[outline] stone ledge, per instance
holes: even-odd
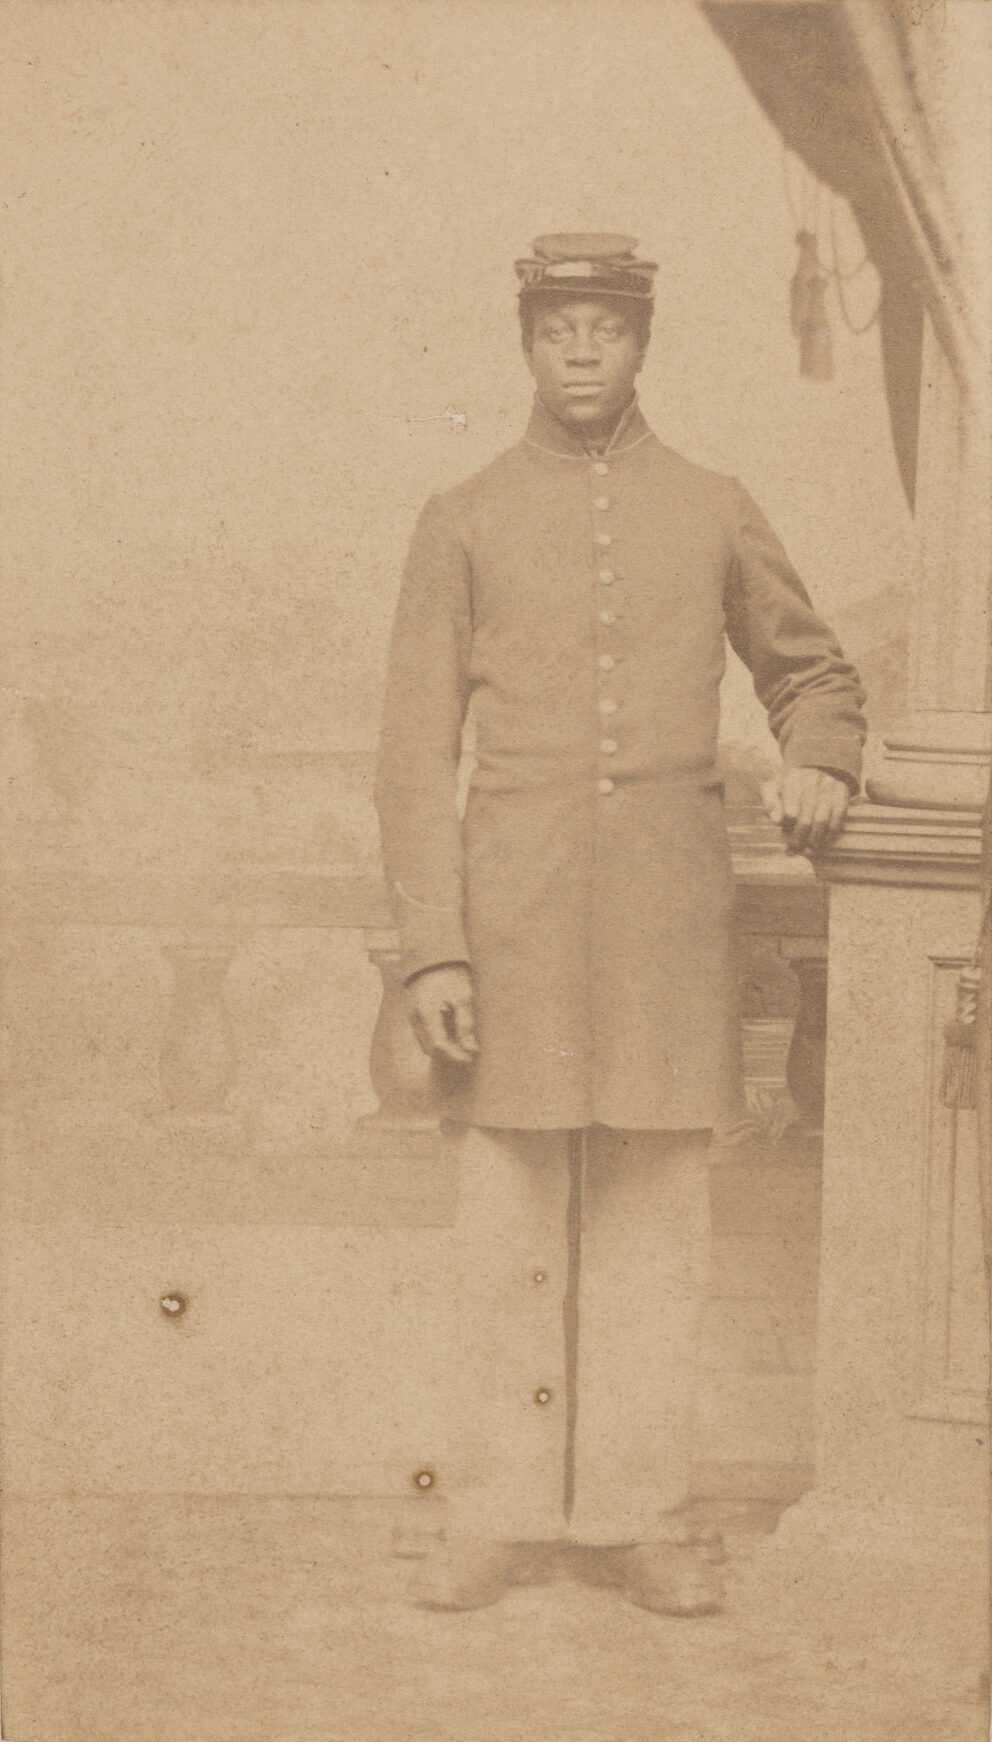
[[[120,876],[38,867],[5,874],[0,918],[7,927],[29,925],[79,925],[165,929],[180,927],[229,929],[276,928],[354,929],[381,932],[385,940],[395,937],[386,888],[376,876],[334,876],[292,871],[232,874],[200,879],[154,872]],[[784,872],[778,856],[759,872],[735,861],[737,924],[745,932],[817,937],[826,933],[826,891],[813,879]]]
[[[378,877],[322,875],[304,871],[235,872],[199,878],[159,871],[122,876],[37,866],[11,870],[5,875],[0,919],[7,927],[31,924],[239,929],[248,927],[353,929],[388,928],[392,923],[386,890]]]
[[[825,883],[892,884],[910,887],[979,890],[981,821],[977,813],[903,808],[862,802],[851,808],[846,827],[833,846],[816,860],[816,873]]]

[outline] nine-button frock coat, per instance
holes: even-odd
[[[472,1065],[449,1071],[445,1114],[474,1125],[539,1129],[599,1125],[653,1130],[710,1127],[739,1105],[739,1030],[733,942],[731,864],[716,757],[725,637],[746,662],[787,763],[832,769],[857,788],[864,729],[860,684],[759,509],[737,481],[682,459],[655,438],[634,401],[604,456],[596,457],[537,400],[524,438],[467,481],[428,501],[415,530],[395,619],[376,787],[385,862],[408,977],[434,964],[467,961],[474,972],[479,1053]],[[455,797],[463,726],[470,701],[476,721],[476,760],[463,821]]]

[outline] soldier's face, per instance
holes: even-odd
[[[591,435],[610,428],[633,395],[636,378],[644,358],[640,335],[621,299],[581,298],[543,301],[535,313],[532,346],[525,355],[541,399],[553,414],[579,433]]]

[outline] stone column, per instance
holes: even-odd
[[[992,64],[992,11],[960,0],[920,10],[920,63],[928,116],[941,156],[939,168],[960,227],[957,292],[969,299],[973,337],[965,377],[954,370],[928,317],[925,323],[921,392],[916,514],[920,537],[910,669],[909,713],[884,739],[884,754],[867,785],[868,795],[881,804],[974,810],[982,808],[992,744],[992,218],[992,114],[988,100],[989,69]]]
[[[741,1599],[749,1612],[820,1658],[825,1677],[865,1663],[948,1700],[978,1702],[988,1661],[989,1307],[982,1247],[982,1203],[977,1110],[945,1107],[940,1096],[945,1024],[954,1013],[957,976],[975,948],[980,921],[980,812],[988,781],[992,697],[990,621],[992,534],[988,357],[976,357],[971,379],[957,377],[928,321],[924,345],[917,517],[920,539],[910,671],[910,713],[886,738],[866,784],[870,802],[856,805],[843,836],[817,869],[831,887],[823,1194],[816,1388],[816,1486],[784,1518],[752,1564]],[[946,127],[984,90],[970,115],[971,134],[950,155],[987,199],[992,133],[987,101],[989,9],[953,4],[941,10],[946,106]],[[977,28],[986,49],[968,58],[964,37]],[[980,249],[987,277],[992,249]]]
[[[989,506],[992,453],[988,432],[988,405],[966,399],[929,320],[925,327],[916,517],[919,530],[919,564],[916,578],[910,672],[910,713],[884,736],[882,751],[866,783],[869,796],[881,804],[970,811],[981,810],[987,781],[992,734],[992,521]]]
[[[944,1107],[940,1095],[945,1023],[954,1014],[957,974],[972,953],[979,916],[979,822],[972,815],[863,804],[821,870],[831,884],[827,1081],[816,1381],[816,1485],[784,1518],[752,1565],[739,1598],[750,1614],[817,1654],[826,1673],[871,1659],[882,1673],[916,1676],[929,1694],[976,1699],[987,1659],[988,1519],[988,1305],[982,1247],[977,1110]]]

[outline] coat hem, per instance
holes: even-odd
[[[482,1110],[469,1112],[453,1111],[443,1107],[440,1116],[443,1123],[499,1130],[550,1131],[589,1129],[594,1126],[615,1130],[650,1131],[712,1131],[725,1115],[709,1109],[706,1116],[693,1119],[683,1116],[675,1119],[670,1115],[663,1117],[634,1117],[627,1115],[612,1117],[598,1111],[569,1118],[563,1115],[540,1120],[519,1116],[512,1117],[487,1114]]]

